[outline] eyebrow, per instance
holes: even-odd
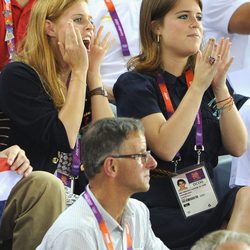
[[[78,14],[73,14],[73,16],[87,16],[89,19],[93,19],[93,17],[87,13],[84,14],[80,13],[76,13]]]
[[[194,11],[185,10],[181,10],[183,11],[179,11],[174,14],[178,14],[185,13],[190,13]],[[202,14],[202,12],[197,12],[197,14]]]

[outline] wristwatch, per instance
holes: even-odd
[[[92,90],[89,92],[90,96],[90,97],[96,95],[101,95],[105,97],[108,97],[108,94],[105,88],[103,87],[99,87],[97,88],[96,88]]]

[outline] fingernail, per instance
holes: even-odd
[[[8,159],[7,163],[11,166],[13,163],[14,159],[10,159],[12,158]]]

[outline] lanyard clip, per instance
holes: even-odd
[[[176,175],[177,171],[177,168],[178,164],[181,160],[181,156],[175,156],[173,160],[170,162],[174,163],[174,172]]]
[[[197,160],[197,164],[200,164],[201,154],[202,151],[204,151],[204,146],[202,145],[195,145],[194,148],[195,151],[197,151],[198,159]]]

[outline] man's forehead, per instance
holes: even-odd
[[[126,139],[123,144],[125,148],[126,147],[132,147],[130,146],[140,147],[138,146],[145,147],[146,145],[146,139],[144,133],[140,132],[134,132],[130,133],[128,137]]]

